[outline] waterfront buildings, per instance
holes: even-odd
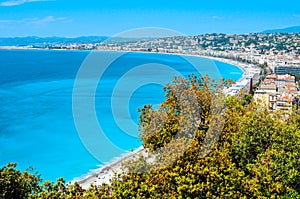
[[[266,78],[257,89],[254,94],[254,99],[256,102],[269,109],[271,112],[277,110],[290,111],[292,110],[292,106],[294,101],[299,98],[300,93],[295,81],[295,77],[287,74],[283,75],[272,74],[267,76],[266,77]]]
[[[296,75],[300,74],[300,64],[299,66],[293,65],[295,66],[287,65],[283,65],[279,66],[275,66],[274,71],[277,74],[291,74]]]

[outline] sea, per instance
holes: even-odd
[[[54,181],[61,176],[68,181],[72,180],[124,154],[141,146],[142,142],[139,136],[140,132],[138,128],[139,114],[137,110],[147,104],[153,104],[154,109],[166,98],[163,88],[166,83],[172,82],[174,76],[188,77],[188,74],[206,75],[217,80],[221,78],[239,80],[244,73],[241,69],[233,65],[200,57],[153,53],[121,52],[104,51],[100,52],[73,50],[66,51],[60,50],[0,50],[0,168],[10,162],[16,162],[19,169],[23,170],[31,166],[39,173],[44,180]]]

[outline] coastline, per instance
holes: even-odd
[[[103,165],[99,168],[91,171],[71,181],[70,183],[76,182],[80,184],[83,188],[88,188],[91,184],[96,185],[100,185],[104,183],[109,184],[111,179],[113,178],[115,173],[121,173],[122,171],[122,164],[127,161],[132,160],[135,156],[140,154],[143,153],[147,153],[145,149],[141,146],[133,151],[122,155],[113,159],[112,161],[107,163]],[[236,80],[236,84],[245,80],[246,78],[250,73],[250,69],[252,69],[252,68],[251,64],[247,64],[228,59],[215,57],[197,55],[193,54],[166,53],[158,53],[161,54],[167,54],[185,56],[191,56],[204,58],[218,61],[235,66],[239,68],[243,71],[243,74],[241,78],[237,81]],[[121,51],[119,52],[123,52],[148,53],[149,52],[129,51]],[[102,51],[104,50],[100,50],[98,51]],[[233,84],[232,87],[234,86]]]
[[[68,183],[78,182],[83,188],[88,188],[91,184],[100,185],[103,183],[110,183],[110,179],[114,178],[114,173],[118,173],[122,172],[121,168],[123,163],[126,161],[131,160],[134,156],[142,153],[146,153],[146,150],[142,148],[144,147],[140,147],[131,152],[125,153],[113,159],[109,162],[102,164],[104,165],[99,165],[99,168],[91,170],[89,172],[77,177]],[[118,51],[120,52],[145,53],[153,54],[155,53],[159,54],[163,54],[183,56],[188,56],[199,57],[218,61],[229,64],[235,66],[239,68],[243,71],[243,75],[237,82],[237,83],[244,80],[249,72],[247,70],[251,68],[250,64],[240,63],[229,59],[205,56],[195,54],[165,53],[156,52],[132,51]],[[36,50],[59,51],[89,51],[87,50],[77,50],[55,49],[46,49],[24,48],[18,48],[17,50]],[[96,50],[99,51],[105,51],[103,50]],[[10,50],[9,48],[5,50]],[[249,66],[248,67],[243,66]]]
[[[83,188],[87,188],[92,184],[96,185],[100,185],[104,183],[109,184],[111,179],[113,178],[115,173],[121,173],[122,171],[122,166],[124,162],[134,159],[137,155],[144,153],[146,153],[146,150],[142,147],[144,146],[140,146],[140,147],[136,149],[131,152],[125,153],[122,155],[113,159],[113,160],[107,163],[106,163],[97,169],[92,170],[86,174],[83,175],[70,181],[71,184],[75,182],[79,183]]]
[[[243,81],[250,73],[245,67],[246,66],[251,69],[251,65],[254,65],[252,64],[239,62],[231,59],[203,55],[195,54],[191,54],[187,53],[187,54],[181,53],[177,53],[157,52],[137,51],[116,50],[93,50],[85,49],[87,50],[79,49],[57,49],[41,48],[37,48],[25,46],[0,46],[0,50],[32,50],[59,51],[87,51],[87,52],[91,51],[108,52],[115,52],[134,53],[146,53],[155,54],[153,53],[159,54],[163,54],[174,55],[183,56],[196,57],[205,58],[207,59],[219,61],[224,63],[232,65],[237,67],[243,71],[243,75],[242,76],[236,83]]]
[[[229,59],[210,56],[196,54],[192,54],[186,53],[188,54],[180,53],[176,53],[158,52],[154,52],[140,51],[136,51],[116,50],[92,50],[86,49],[88,50],[78,49],[65,49],[45,48],[37,48],[25,46],[0,46],[0,50],[38,50],[57,51],[90,51],[109,52],[113,52],[136,53],[140,53],[159,54],[177,55],[180,56],[188,56],[205,58],[222,62],[236,66],[242,70],[245,71],[245,68],[241,65],[247,65],[247,64],[236,61]]]

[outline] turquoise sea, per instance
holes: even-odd
[[[52,180],[63,176],[67,181],[86,173],[104,163],[92,155],[81,140],[76,128],[72,111],[72,95],[75,78],[83,62],[89,55],[90,51],[61,51],[39,50],[0,50],[0,167],[9,162],[17,162],[21,170],[31,166],[41,173],[43,179]],[[137,108],[141,107],[145,104],[158,104],[163,101],[164,97],[163,87],[155,82],[159,79],[166,83],[171,81],[174,74],[185,76],[191,73],[207,74],[216,79],[222,77],[237,80],[242,77],[242,70],[232,65],[198,57],[185,57],[174,55],[147,53],[124,53],[110,64],[102,75],[95,93],[95,110],[101,127],[112,144],[119,149],[119,154],[109,150],[99,141],[97,149],[102,150],[105,155],[104,161],[108,161],[132,149],[136,149],[142,144],[138,136],[138,127],[130,128],[131,133],[124,132],[116,121],[120,121],[124,124],[132,122],[136,125],[138,118]],[[142,85],[133,92],[128,104],[122,104],[122,96],[130,83],[145,79],[154,81],[147,85]],[[114,107],[115,114],[120,109],[128,108],[128,115],[112,114],[112,106]],[[115,88],[124,76],[128,77],[115,95]],[[154,69],[146,72],[140,71],[130,72],[141,66]],[[102,57],[109,56],[116,52],[100,52]],[[170,73],[162,66],[167,66],[173,69],[176,73]],[[88,131],[94,132],[93,126],[87,125]],[[113,105],[111,101],[113,95],[117,100]]]

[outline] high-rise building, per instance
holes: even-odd
[[[275,66],[274,71],[277,74],[290,74],[295,75],[300,74],[300,66]]]

